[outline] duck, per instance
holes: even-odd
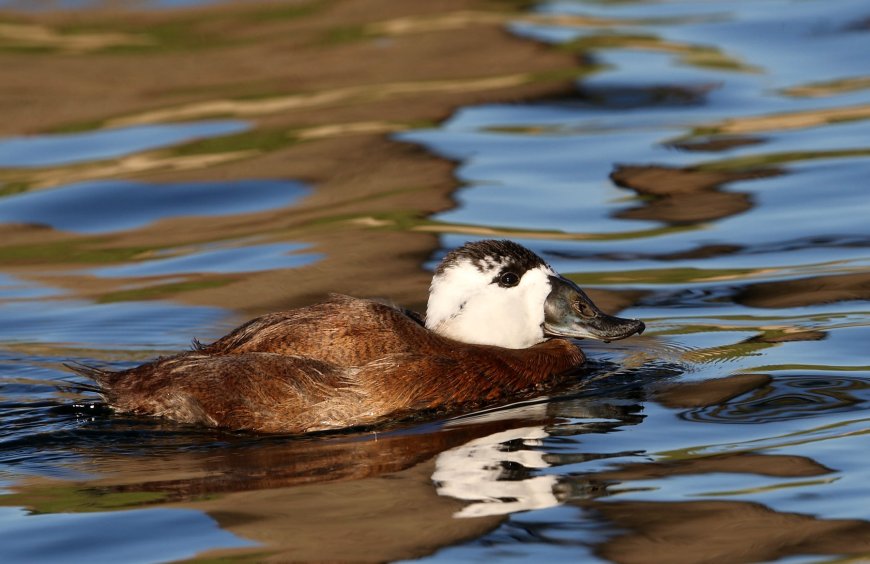
[[[574,339],[619,340],[645,331],[641,320],[620,318],[603,313],[575,283],[559,274],[532,250],[509,240],[482,240],[468,243],[447,253],[437,266],[431,282],[425,316],[387,302],[333,294],[320,303],[257,317],[208,345],[194,340],[190,350],[117,371],[81,364],[71,368],[94,381],[101,397],[114,412],[168,419],[176,422],[236,431],[295,434],[362,428],[430,413],[455,413],[538,395],[569,378],[587,359]]]

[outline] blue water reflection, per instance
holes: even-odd
[[[0,168],[29,168],[66,165],[88,161],[116,158],[143,151],[156,149],[207,137],[226,135],[241,132],[249,128],[247,122],[227,120],[168,124],[150,124],[66,134],[47,134],[24,137],[0,139]]]
[[[669,40],[701,45],[713,45],[737,58],[762,69],[769,88],[787,87],[806,80],[808,68],[812,68],[813,79],[819,81],[859,75],[860,62],[854,55],[866,46],[866,38],[859,32],[846,31],[864,17],[866,5],[860,0],[838,0],[833,6],[828,2],[806,2],[798,4],[790,0],[768,0],[730,6],[720,3],[689,2],[643,3],[550,2],[543,5],[540,11],[612,18],[643,19],[645,26],[622,25],[617,28],[623,32],[640,31],[649,33],[650,29],[666,35]],[[813,49],[805,49],[808,40],[812,41]],[[800,57],[793,56],[797,52],[806,53]],[[677,18],[674,26],[668,18]]]
[[[402,134],[459,163],[459,207],[439,215],[442,249],[454,248],[488,228],[522,242],[590,288],[643,293],[623,314],[648,320],[650,365],[673,361],[683,369],[679,385],[697,384],[697,389],[666,399],[639,399],[643,421],[626,432],[591,432],[584,417],[552,426],[537,448],[551,466],[514,467],[492,479],[523,481],[552,477],[563,503],[596,504],[657,503],[642,510],[668,512],[668,508],[696,502],[739,502],[788,521],[786,514],[811,514],[818,519],[869,519],[870,475],[858,452],[865,452],[869,393],[865,345],[868,339],[867,273],[870,268],[870,207],[864,179],[870,174],[866,86],[844,87],[829,81],[866,78],[867,66],[857,55],[867,43],[865,6],[859,2],[797,2],[773,0],[748,4],[696,2],[634,3],[552,2],[537,11],[604,18],[609,23],[595,27],[512,24],[514,32],[554,43],[602,40],[589,58],[591,73],[579,79],[578,95],[554,102],[465,108],[439,129]],[[610,529],[592,513],[564,515],[564,507],[514,514],[489,535],[439,552],[429,560],[511,558],[526,560],[549,553],[557,542],[594,561],[586,546],[601,546],[627,532]],[[615,347],[589,343],[584,347],[592,358],[619,358],[644,348],[628,342]],[[713,384],[733,377],[758,381],[747,387]],[[715,457],[732,455],[747,462],[716,467]],[[700,219],[672,219],[671,211],[694,210]],[[619,36],[646,38],[646,48],[613,39]],[[632,539],[670,534],[640,528]],[[591,538],[570,524],[590,520]],[[806,95],[796,88],[819,84],[821,94]],[[572,408],[558,404],[553,410],[567,417]],[[788,461],[803,469],[788,476]],[[782,554],[806,554],[799,546]],[[597,478],[612,471],[621,478]]]
[[[157,301],[96,304],[78,300],[54,300],[47,307],[46,302],[34,301],[8,302],[0,305],[0,314],[5,322],[0,325],[0,340],[7,344],[24,343],[39,343],[111,350],[135,349],[169,350],[186,346],[194,335],[205,339],[215,336],[228,314],[222,308],[187,306]],[[123,334],[113,331],[106,331],[106,327],[124,327]]]
[[[324,257],[319,253],[302,253],[309,245],[294,243],[276,243],[228,248],[207,248],[189,254],[97,269],[90,272],[100,277],[123,277],[162,276],[189,273],[211,273],[254,272],[285,268],[296,268],[310,264]]]
[[[47,287],[39,285],[31,281],[22,280],[8,274],[0,273],[0,302],[12,299],[34,299],[48,297],[61,294],[60,291]]]
[[[240,180],[170,184],[151,184],[129,181],[92,181],[0,199],[0,223],[8,223],[48,225],[56,229],[85,233],[102,233],[140,228],[160,219],[181,216],[214,216],[258,212],[290,205],[309,193],[310,189],[298,182],[285,180]]]
[[[15,508],[0,508],[0,555],[7,562],[44,562],[47,555],[51,554],[67,562],[84,561],[95,563],[139,562],[146,563],[188,558],[208,549],[243,547],[255,545],[219,528],[214,520],[198,511],[179,509],[147,509],[118,512],[58,513],[39,515],[28,515],[24,510]]]

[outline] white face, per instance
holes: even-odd
[[[469,260],[461,260],[434,277],[430,289],[426,321],[427,328],[452,339],[467,343],[493,345],[516,349],[525,348],[545,340],[543,329],[545,311],[544,304],[551,290],[549,277],[557,274],[548,266],[542,265],[516,275],[521,275],[520,283],[511,287],[501,287],[495,279],[503,269],[505,264],[490,260],[482,271]]]

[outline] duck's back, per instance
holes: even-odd
[[[325,302],[293,310],[264,315],[241,326],[226,336],[206,346],[196,343],[193,350],[153,361],[128,370],[114,371],[77,367],[77,371],[97,381],[107,402],[115,409],[122,412],[165,417],[179,422],[255,431],[298,433],[374,423],[396,407],[383,399],[390,394],[374,394],[364,381],[371,381],[378,365],[414,351],[418,353],[431,348],[431,335],[414,315],[390,305],[334,294]]]
[[[359,366],[392,354],[420,351],[434,346],[432,335],[411,312],[378,302],[334,294],[325,302],[293,310],[264,315],[241,326],[229,334],[209,345],[198,347],[201,352],[220,355],[264,352],[305,357],[344,366]]]

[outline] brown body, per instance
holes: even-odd
[[[399,309],[371,301],[336,295],[327,302],[291,311],[266,315],[247,323],[216,342],[120,372],[92,370],[83,371],[98,381],[109,404],[119,411],[164,417],[180,422],[264,432],[299,433],[365,425],[427,409],[448,410],[471,407],[522,395],[556,384],[566,372],[583,363],[585,355],[566,339],[552,339],[523,350],[462,343],[436,334]]]

